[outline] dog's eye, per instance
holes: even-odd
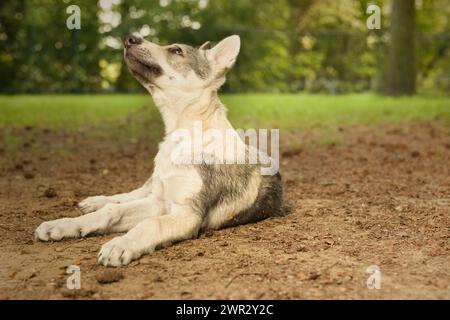
[[[183,55],[183,52],[181,48],[177,46],[173,46],[175,47],[171,47],[168,49],[170,53],[178,55]]]

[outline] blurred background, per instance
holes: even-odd
[[[101,0],[97,2],[89,0],[2,0],[0,4],[0,93],[69,93],[144,92],[124,67],[122,56],[122,38],[135,31],[150,40],[162,44],[177,42],[199,45],[208,40],[215,42],[230,34],[240,34],[242,41],[242,51],[223,91],[236,93],[251,92],[294,93],[301,92],[334,94],[369,91],[395,95],[420,93],[431,94],[448,94],[450,90],[450,2],[446,0],[369,1],[365,0],[282,0],[278,1],[252,0],[229,1],[225,0]],[[68,30],[66,26],[68,15],[65,10],[72,3],[81,8],[81,30]],[[372,14],[365,12],[371,3],[381,7],[381,29],[369,30],[365,23]]]
[[[0,0],[0,247],[0,299],[28,298],[49,299],[73,298],[202,299],[358,299],[449,299],[450,149],[450,0],[138,0]],[[220,93],[234,128],[280,129],[280,168],[290,215],[220,231],[158,251],[121,270],[120,282],[104,286],[95,279],[104,271],[94,256],[106,237],[89,237],[80,241],[65,241],[49,244],[32,241],[34,229],[43,221],[80,215],[76,205],[82,198],[100,194],[108,195],[131,191],[146,182],[153,169],[153,160],[164,132],[161,118],[150,97],[132,77],[123,62],[122,38],[134,32],[162,45],[177,42],[199,46],[208,40],[214,43],[231,34],[241,35],[241,52]],[[79,265],[82,271],[82,290],[65,289],[67,275],[63,271],[67,265]],[[365,269],[376,264],[382,271],[382,290],[367,290]],[[81,29],[69,30],[66,24],[74,12],[66,13],[71,4],[80,7]],[[380,29],[367,28],[375,25],[379,7]]]

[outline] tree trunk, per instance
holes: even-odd
[[[415,1],[411,0],[393,0],[391,19],[391,41],[389,53],[389,60],[387,74],[386,93],[390,95],[414,95],[416,90],[415,41]]]

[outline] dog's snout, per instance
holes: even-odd
[[[126,37],[125,42],[125,47],[128,48],[132,46],[141,44],[143,41],[143,39],[141,37],[133,35],[130,35]]]

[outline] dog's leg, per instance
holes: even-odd
[[[65,218],[42,223],[35,231],[35,237],[43,241],[55,240],[57,241],[66,238],[76,238],[83,237],[90,234],[97,233],[125,232],[131,229],[141,221],[150,217],[154,217],[164,213],[164,208],[163,203],[152,195],[147,198],[137,200],[121,204],[108,204],[97,211],[74,218]]]
[[[196,236],[201,226],[202,220],[200,215],[191,208],[184,206],[179,206],[174,212],[172,204],[172,214],[146,219],[141,222],[123,236],[117,237],[104,244],[100,250],[98,262],[106,266],[116,266],[125,265],[145,254],[153,252],[158,246],[173,242],[192,238]]]
[[[164,207],[168,209],[165,215],[149,218],[144,220],[138,224],[125,235],[115,238],[103,245],[99,255],[99,263],[108,266],[115,266],[126,265],[131,261],[138,258],[144,254],[152,252],[156,247],[176,241],[192,238],[197,235],[202,223],[202,216],[196,208],[194,200],[199,193],[203,185],[202,179],[197,171],[194,167],[169,166],[162,169],[165,175],[163,179],[154,181],[161,181],[161,184],[155,184],[155,190],[164,200]],[[160,185],[164,186],[160,189]]]
[[[80,209],[83,213],[89,213],[98,210],[103,207],[107,204],[115,204],[124,203],[136,200],[143,198],[147,196],[151,193],[153,184],[150,178],[143,186],[130,192],[110,196],[106,196],[102,195],[89,197],[80,202],[78,205]]]

